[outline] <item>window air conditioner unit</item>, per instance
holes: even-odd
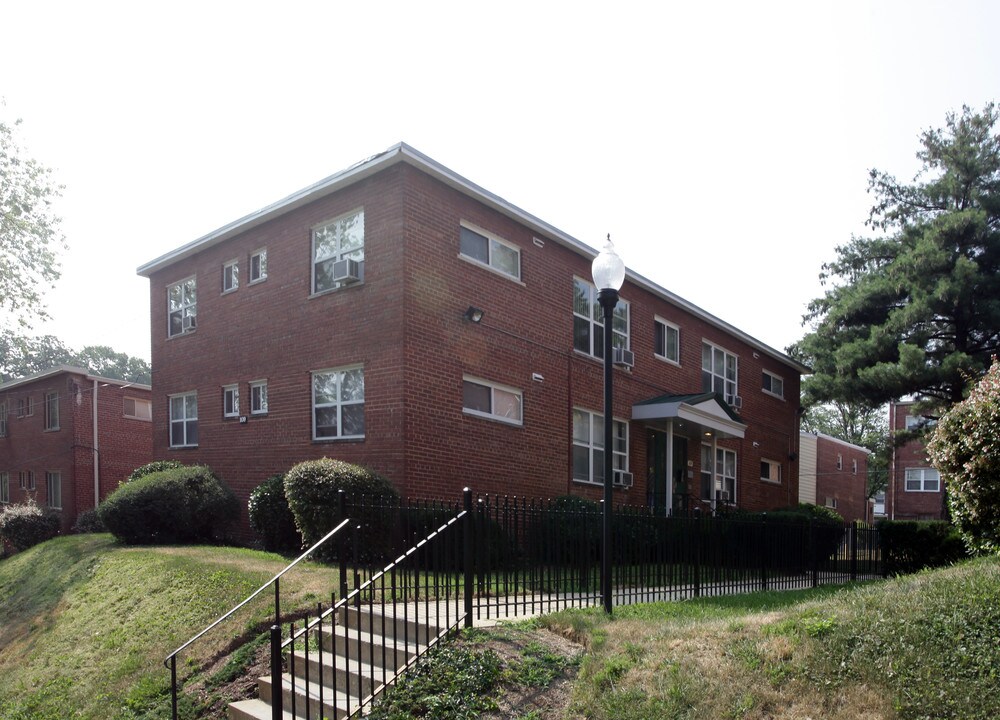
[[[196,329],[196,316],[192,315],[187,315],[182,318],[182,330],[186,331]]]
[[[728,503],[730,499],[729,496],[729,491],[717,490],[716,493],[716,500],[722,502]]]
[[[733,408],[739,410],[742,406],[742,396],[734,396],[731,404]]]
[[[634,367],[634,353],[631,351],[624,348],[616,347],[613,350],[613,364],[629,368]]]
[[[344,259],[333,263],[332,280],[335,282],[353,282],[359,280],[359,265],[358,261],[349,259]]]
[[[613,485],[624,488],[631,488],[633,484],[633,473],[619,470],[613,470]]]

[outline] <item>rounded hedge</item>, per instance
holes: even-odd
[[[95,509],[90,509],[79,514],[72,528],[73,532],[78,534],[99,533],[108,532],[100,518],[99,512]]]
[[[134,469],[130,475],[125,480],[125,482],[130,482],[153,473],[176,468],[184,467],[182,462],[170,460],[156,460]]]
[[[239,517],[239,504],[231,490],[206,466],[182,466],[154,472],[122,485],[103,502],[99,509],[100,519],[111,533],[126,544],[172,544],[202,542],[215,542],[225,538],[228,527]]]
[[[293,551],[301,548],[302,540],[295,523],[295,518],[289,506],[284,490],[284,475],[278,474],[268,478],[251,492],[248,503],[249,520],[251,525],[261,538],[264,549],[274,552]]]
[[[16,551],[22,551],[54,537],[59,534],[60,526],[59,514],[40,508],[32,499],[22,504],[9,505],[0,510],[0,541],[6,542]]]
[[[285,494],[305,547],[311,547],[342,520],[338,511],[338,492],[343,489],[349,508],[348,513],[362,525],[361,556],[365,559],[383,559],[391,552],[392,513],[386,511],[386,506],[399,506],[399,494],[388,479],[367,468],[338,460],[323,458],[298,463],[286,473],[284,482]],[[330,547],[319,553],[320,558],[332,558],[337,548]]]

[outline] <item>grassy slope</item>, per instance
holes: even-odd
[[[233,548],[126,548],[116,545],[109,535],[85,535],[59,538],[0,562],[0,718],[40,720],[71,717],[111,719],[143,717],[150,709],[161,706],[170,679],[162,659],[185,640],[255,590],[288,562],[279,556]],[[271,594],[267,593],[180,659],[181,673],[187,672],[185,661],[202,662],[240,637],[247,637],[268,621]],[[305,605],[327,595],[337,580],[334,572],[319,566],[298,567],[282,585],[289,607]]]

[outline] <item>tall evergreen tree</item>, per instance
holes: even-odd
[[[852,237],[851,243],[837,248],[837,259],[824,265],[821,280],[831,288],[810,303],[804,319],[814,329],[790,350],[812,366],[815,374],[805,383],[806,405],[836,400],[873,407],[912,394],[945,408],[961,401],[970,383],[984,372],[992,355],[1000,351],[1000,138],[994,130],[999,114],[993,102],[977,113],[964,106],[961,114],[949,113],[944,128],[925,131],[921,138],[921,170],[909,185],[877,169],[870,172],[869,192],[877,198],[867,223],[877,237]]]

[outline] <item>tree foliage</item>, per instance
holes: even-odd
[[[972,390],[967,399],[955,405],[941,417],[931,434],[927,447],[929,457],[940,473],[946,489],[949,510],[954,523],[959,529],[968,547],[977,552],[1000,553],[1000,362],[995,359],[987,373]]]
[[[41,294],[45,288],[51,287],[60,276],[57,252],[66,246],[59,230],[59,219],[54,212],[54,203],[61,194],[62,187],[53,183],[50,170],[28,156],[18,142],[16,135],[20,120],[10,123],[0,120],[0,311],[0,327],[12,321],[22,328],[30,328],[32,319],[46,318]]]
[[[9,333],[0,333],[0,382],[31,376],[60,365],[67,365],[85,368],[97,376],[145,384],[151,384],[151,368],[145,360],[118,352],[107,346],[85,346],[80,352],[70,349],[54,336],[25,337]]]
[[[814,374],[804,385],[806,405],[833,400],[876,406],[907,395],[916,395],[946,407],[962,400],[970,377],[979,377],[1000,345],[1000,137],[994,131],[999,112],[993,103],[976,113],[965,106],[960,114],[949,113],[944,128],[924,131],[918,156],[922,169],[909,185],[878,169],[870,172],[869,192],[876,197],[867,224],[878,237],[853,237],[849,244],[837,248],[837,259],[824,265],[820,280],[831,286],[822,297],[812,301],[803,320],[814,327],[792,350],[814,368]]]

